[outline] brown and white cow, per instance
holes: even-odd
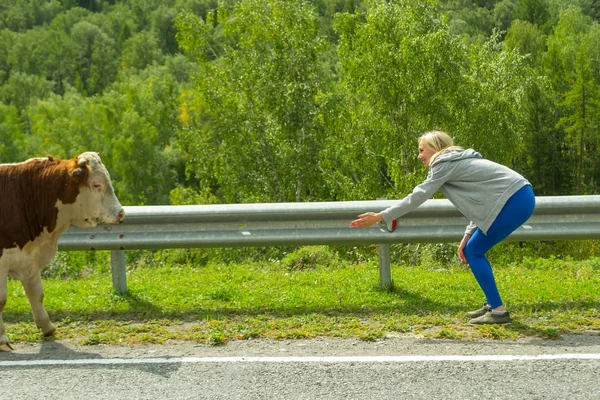
[[[50,157],[31,159],[21,163],[9,164],[0,164],[0,350],[11,350],[5,331],[2,314],[7,298],[7,281],[9,276],[21,281],[31,306],[35,322],[45,336],[55,335],[56,331],[43,305],[43,288],[40,272],[56,255],[58,238],[72,225],[80,227],[92,227],[101,222],[108,223],[118,223],[124,219],[124,211],[114,192],[109,175],[98,154],[93,152],[87,152],[68,160],[61,160]]]

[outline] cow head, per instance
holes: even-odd
[[[71,172],[74,178],[83,179],[76,202],[79,209],[78,217],[73,219],[72,224],[81,227],[93,227],[101,222],[111,224],[117,223],[123,220],[124,216],[124,210],[115,194],[109,174],[102,162],[98,154],[94,152],[85,152],[77,157],[77,168]]]

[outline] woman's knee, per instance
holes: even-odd
[[[474,241],[468,241],[463,250],[465,257],[469,263],[475,258],[479,256],[485,256],[478,249],[476,245],[472,242]]]

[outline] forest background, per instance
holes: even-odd
[[[416,158],[418,136],[431,129],[447,130],[460,146],[476,148],[483,156],[516,169],[531,181],[537,196],[598,194],[600,176],[600,4],[594,0],[366,0],[223,0],[3,0],[0,4],[0,163],[13,162],[48,154],[65,159],[85,151],[98,151],[110,172],[118,196],[124,205],[337,201],[402,198],[427,175]],[[549,253],[564,252],[568,243],[546,243]],[[582,256],[597,256],[597,245],[578,248]],[[455,251],[432,245],[442,257]]]

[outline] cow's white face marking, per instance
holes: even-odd
[[[69,223],[81,227],[95,227],[99,222],[110,223],[118,223],[123,219],[124,215],[123,209],[115,194],[108,172],[102,163],[98,154],[89,152],[79,155],[79,161],[85,161],[90,167],[90,175],[87,186],[80,188],[80,192],[74,205],[81,204],[78,209],[81,217],[72,219]]]

